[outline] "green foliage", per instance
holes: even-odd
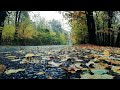
[[[20,23],[20,26],[18,32],[18,37],[22,39],[24,38],[27,39],[25,38],[30,38],[31,40],[32,37],[36,32],[32,26],[31,25],[30,20],[26,19],[26,20],[23,21],[25,22]]]
[[[31,21],[28,13],[28,11],[21,11],[20,21],[19,23],[18,32],[17,36],[18,34],[18,39],[17,39],[19,44],[18,45],[54,45],[60,44],[65,45],[67,41],[67,39],[65,33],[62,31],[64,31],[60,22],[56,20],[49,21],[49,22],[45,20],[46,19],[39,16],[40,15],[36,16],[35,17],[34,23],[32,20]],[[13,10],[12,13],[8,18],[6,18],[4,29],[2,33],[2,36],[3,40],[10,39],[8,40],[14,40],[15,31],[15,22],[14,24],[15,18],[15,13]],[[13,45],[17,45],[15,42],[16,41],[12,41]],[[8,22],[9,20],[9,24]]]
[[[12,25],[5,25],[2,33],[2,39],[8,39],[13,40],[14,38],[15,27]]]
[[[88,31],[88,27],[86,22],[87,20],[85,11],[66,11],[61,13],[65,14],[64,15],[66,19],[68,19],[70,24],[72,28],[72,43],[74,44],[87,43],[89,39],[88,38],[88,33],[89,35]],[[93,13],[95,24],[96,31],[100,31],[98,30],[102,31],[110,29],[108,27],[108,20],[109,18],[108,11],[94,11]],[[118,32],[120,25],[119,13],[120,13],[119,11],[114,11],[113,14],[112,19],[111,17],[112,21],[111,19],[112,23],[111,22],[112,30],[113,32],[114,30],[116,34],[114,35],[117,35],[116,31],[117,32]]]
[[[60,22],[56,20],[53,19],[53,20],[48,23],[51,25],[53,31],[57,33],[58,35],[63,32],[61,31],[63,30]]]
[[[65,14],[68,19],[69,17],[69,22],[72,28],[72,43],[75,44],[86,43],[87,42],[86,38],[87,34],[87,30],[86,19],[85,12],[83,11],[68,11],[70,12],[66,12]]]
[[[68,40],[69,40],[68,36],[68,32],[66,33],[64,29],[62,27],[61,22],[58,22],[60,21],[54,19],[50,21],[48,21],[44,18],[39,15],[34,15],[34,21],[30,20],[29,12],[27,11],[21,11],[20,22],[19,21],[18,33],[18,37],[19,45],[55,45],[59,44],[63,45],[67,44]],[[87,38],[89,33],[88,32],[87,20],[85,11],[64,11],[66,12],[61,12],[64,14],[65,18],[69,20],[69,23],[72,29],[71,33],[72,41],[73,44],[77,44],[86,43],[88,42],[88,38]],[[6,17],[6,18],[3,31],[2,32],[2,39],[5,40],[9,39],[10,40],[14,40],[15,28],[15,11],[11,11],[12,13]],[[108,11],[94,11],[93,13],[95,24],[96,31],[107,30],[108,30],[108,20],[109,18]],[[117,32],[119,31],[120,23],[119,15],[120,13],[119,11],[114,11],[113,14],[111,26],[112,26],[112,31],[115,31],[116,38],[117,36]],[[11,43],[15,43],[14,41]]]

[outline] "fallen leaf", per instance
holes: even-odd
[[[50,76],[48,76],[48,79],[54,79]]]
[[[0,64],[0,73],[2,73],[6,70],[6,66],[2,64]]]
[[[106,56],[110,56],[110,54],[108,50],[104,50],[103,54]]]
[[[40,74],[45,74],[45,72],[40,72],[36,74],[42,75]]]
[[[94,69],[90,71],[93,72],[95,74],[101,74],[99,75],[109,72],[107,70],[103,69],[97,69],[99,70]]]
[[[28,57],[32,57],[36,55],[33,55],[35,54],[29,53],[25,55],[26,59]]]
[[[81,79],[113,79],[114,76],[106,74],[101,75],[97,74],[92,75],[88,74],[83,74],[82,76],[81,74]]]
[[[112,66],[112,67],[111,71],[112,70],[115,72],[120,74],[120,66]]]
[[[7,74],[16,73],[20,71],[24,71],[26,69],[9,69],[11,70],[6,70],[5,73]]]
[[[108,58],[109,57],[105,57],[103,56],[96,59],[101,60],[107,60]]]
[[[7,56],[6,58],[10,59],[14,59],[18,57],[14,56]]]

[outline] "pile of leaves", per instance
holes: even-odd
[[[39,50],[35,48],[33,49],[31,53],[25,52],[27,53],[22,53],[21,58],[20,55],[17,55],[19,53],[15,51],[15,53],[8,54],[4,54],[5,52],[3,54],[1,58],[1,64],[3,64],[0,69],[1,69],[1,73],[6,73],[3,78],[5,78],[7,73],[8,76],[9,75],[11,75],[11,77],[16,76],[16,78],[37,78],[59,79],[120,79],[120,48],[112,47],[108,47],[85,44],[82,44],[78,46],[64,47],[65,48],[58,47],[56,47],[60,49],[56,49],[55,47],[51,47],[50,49],[44,50],[39,48]],[[17,77],[18,75],[19,74],[20,74],[19,77]],[[24,49],[23,52],[25,51]],[[15,58],[18,57],[20,58]]]

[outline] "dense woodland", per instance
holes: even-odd
[[[71,26],[71,31],[67,31],[69,27],[64,30],[63,24],[64,23],[54,19],[52,20],[47,20],[39,15],[35,13],[32,20],[29,14],[30,11],[0,11],[0,68],[0,79],[120,79],[120,11],[58,11],[64,18],[68,20],[68,24]],[[72,45],[69,43],[72,42]],[[5,46],[10,45],[12,46]]]
[[[48,21],[44,18],[40,16],[36,15],[34,15],[34,21],[31,20],[29,14],[30,11],[3,11],[1,12],[0,13],[0,27],[1,25],[0,35],[1,45],[57,45],[61,44],[63,45],[67,44],[67,38],[68,32],[62,28],[61,22],[58,22],[60,21],[54,19],[50,21]]]
[[[34,23],[31,19],[30,21],[29,12],[30,11],[1,11],[0,14],[0,27],[1,25],[0,31],[0,35],[1,45],[45,45],[63,45],[68,44],[68,40],[69,40],[67,31],[63,29],[61,23],[57,20],[48,21],[41,17],[36,15],[34,17]],[[61,11],[58,13],[62,13],[66,19],[68,19],[70,25],[72,29],[71,31],[72,43],[73,45],[80,44],[84,44],[88,43],[89,44],[93,44],[105,46],[120,46],[120,40],[119,42],[120,36],[119,30],[120,24],[119,16],[120,12],[118,11]]]
[[[120,44],[120,32],[119,34],[120,21],[119,17],[120,13],[119,11],[66,11],[68,12],[63,12],[63,15],[68,19],[70,24],[72,28],[72,40],[73,44],[82,44],[80,43],[86,44],[84,43],[95,44],[105,46],[118,46],[119,48]]]

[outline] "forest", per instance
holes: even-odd
[[[73,45],[84,44],[93,44],[105,46],[112,46],[119,47],[120,45],[120,40],[119,42],[120,35],[119,30],[120,24],[119,15],[120,17],[120,12],[118,11],[58,11],[58,13],[63,14],[64,18],[66,18],[68,21],[71,28],[71,32],[67,31],[62,28],[61,22],[55,19],[48,21],[44,18],[38,15],[34,15],[34,21],[31,20],[29,14],[30,11],[3,11],[1,12],[0,13],[0,18],[2,18],[0,22],[1,29],[0,30],[0,35],[1,45],[24,45],[22,46],[33,45],[67,45],[68,43],[69,35],[71,36],[71,40]]]
[[[69,19],[69,22],[72,28],[72,40],[73,44],[88,44],[86,43],[99,45],[106,46],[118,46],[119,48],[120,44],[119,37],[120,37],[119,35],[120,25],[120,21],[119,17],[120,13],[119,11],[67,11],[69,12],[64,12],[65,17]]]
[[[31,11],[2,11],[4,12],[0,12],[0,18],[2,18],[0,22],[1,29],[0,30],[0,39],[1,45],[15,45],[28,46],[45,45],[58,45],[62,44],[63,45],[67,44],[68,32],[62,28],[61,24],[62,23],[57,20],[54,19],[49,21],[45,20],[45,18],[35,15],[34,16],[34,20],[33,22],[30,18],[29,12]]]
[[[41,14],[36,14],[31,11],[0,11],[0,79],[120,79],[120,11],[97,11],[87,10],[85,11],[54,11],[60,14],[58,15],[50,14],[50,11],[42,11],[44,12],[48,12],[42,16],[46,16],[47,13],[49,17],[55,16],[54,18],[49,20],[45,17],[42,17]],[[68,27],[65,28],[64,20],[66,20]],[[54,19],[60,15],[64,18]],[[33,16],[31,20],[31,12]]]

